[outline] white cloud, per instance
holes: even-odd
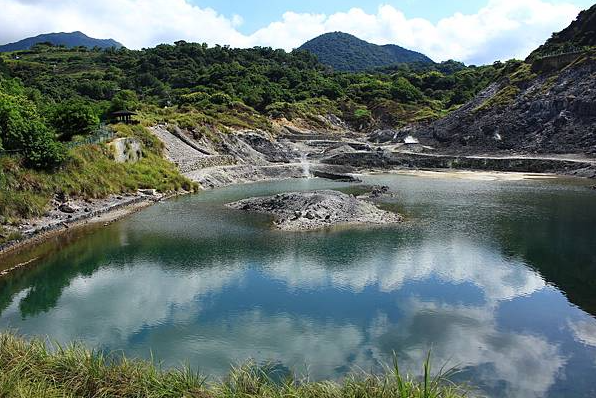
[[[573,322],[569,321],[569,325],[577,341],[589,346],[596,347],[596,323],[592,319],[588,320],[584,320]]]
[[[307,366],[309,374],[316,378],[337,378],[348,369],[376,369],[389,362],[393,350],[397,350],[401,368],[418,376],[428,350],[432,346],[433,362],[437,367],[445,364],[472,372],[475,381],[487,386],[501,385],[507,392],[506,396],[541,397],[554,383],[567,362],[559,347],[542,336],[507,330],[499,327],[493,302],[475,306],[446,303],[411,295],[395,304],[402,314],[397,323],[381,310],[364,324],[334,317],[313,317],[298,313],[264,311],[258,307],[219,313],[215,318],[207,317],[197,321],[204,305],[208,306],[209,296],[219,293],[224,287],[242,282],[244,271],[240,266],[205,268],[192,271],[185,277],[165,272],[157,265],[138,260],[126,267],[100,268],[91,277],[75,277],[62,293],[57,306],[32,318],[23,318],[20,314],[19,305],[31,291],[26,289],[15,296],[3,315],[3,321],[27,334],[52,333],[52,338],[62,342],[82,339],[91,347],[126,348],[127,355],[146,357],[150,346],[156,358],[168,365],[177,365],[183,357],[194,365],[205,364],[210,375],[221,376],[227,372],[230,365],[252,358],[260,362],[270,360],[289,365],[300,373]]]
[[[367,259],[367,253],[354,254],[349,263],[340,268],[325,267],[320,258],[302,256],[296,257],[291,253],[279,256],[266,270],[272,278],[283,280],[288,286],[298,289],[316,288],[329,285],[357,292],[363,291],[366,287],[377,284],[380,290],[384,292],[398,291],[406,282],[425,280],[434,276],[447,283],[456,284],[470,283],[481,289],[487,303],[493,306],[499,302],[529,295],[544,288],[547,284],[540,275],[527,268],[520,260],[504,257],[492,248],[478,245],[462,237],[443,239],[434,236],[421,241],[414,249],[396,251],[390,257],[378,255]]]
[[[369,14],[358,8],[330,15],[286,12],[281,19],[249,35],[242,34],[236,29],[244,22],[241,16],[226,17],[209,8],[201,8],[192,4],[187,0],[122,0],[84,1],[66,0],[58,2],[53,0],[0,0],[0,42],[9,42],[40,33],[80,30],[94,37],[115,38],[130,48],[150,47],[160,43],[182,40],[246,47],[257,45],[285,48],[289,50],[322,33],[334,31],[344,31],[378,44],[392,43],[423,52],[438,61],[451,58],[471,63],[489,63],[497,59],[522,58],[549,37],[552,32],[560,30],[570,23],[580,10],[575,5],[563,3],[554,4],[541,0],[492,0],[475,14],[467,15],[458,13],[434,23],[420,18],[408,18],[399,10],[389,5],[381,5],[375,14]]]
[[[542,336],[523,333],[509,332],[499,327],[495,318],[496,312],[488,306],[473,307],[434,302],[413,297],[407,301],[399,304],[405,315],[398,325],[389,322],[381,316],[376,321],[369,329],[372,341],[383,342],[369,348],[374,357],[382,357],[381,348],[386,350],[390,347],[399,347],[397,353],[402,367],[412,373],[420,372],[420,366],[424,361],[432,342],[432,354],[435,367],[445,364],[474,372],[474,379],[486,386],[503,388],[503,396],[533,398],[544,397],[549,389],[555,382],[566,365],[567,360],[562,354],[558,345],[549,341]]]
[[[510,329],[499,324],[498,311],[500,302],[531,294],[544,288],[546,284],[539,275],[515,260],[488,246],[475,245],[464,237],[445,239],[430,237],[408,250],[396,250],[390,246],[374,245],[374,256],[362,245],[339,267],[326,264],[323,256],[306,251],[295,252],[291,245],[269,257],[254,257],[239,250],[237,258],[231,254],[188,258],[186,271],[172,271],[162,259],[145,253],[102,261],[93,274],[73,277],[60,293],[55,306],[33,316],[23,316],[21,306],[28,296],[36,294],[34,286],[17,293],[0,316],[0,323],[30,335],[47,333],[60,342],[81,340],[91,347],[125,348],[128,356],[147,357],[149,349],[167,365],[176,365],[183,357],[193,365],[204,365],[209,374],[224,375],[232,364],[249,358],[278,361],[302,371],[302,365],[308,365],[309,373],[316,378],[336,378],[349,368],[369,370],[389,361],[393,350],[397,350],[402,368],[418,373],[428,350],[431,346],[435,365],[457,366],[468,372],[466,376],[484,386],[504,388],[507,396],[538,398],[545,395],[565,368],[567,359],[558,344],[537,333]],[[267,278],[284,282],[287,297],[298,301],[304,293],[294,294],[299,290],[332,288],[341,291],[362,292],[366,286],[375,286],[384,293],[397,292],[408,282],[438,279],[454,286],[471,282],[479,288],[485,298],[474,303],[455,303],[409,293],[395,301],[397,319],[390,316],[383,307],[370,302],[371,317],[334,315],[334,311],[292,311],[282,302],[271,306],[216,305],[227,301],[225,289],[244,285],[250,279],[248,263],[264,264],[260,270]],[[593,344],[594,323],[580,321],[568,324],[581,342]],[[155,225],[144,220],[153,217],[150,211],[134,219],[136,232],[149,233]],[[116,237],[122,246],[135,239],[126,228]],[[196,239],[191,227],[187,239]]]
[[[52,331],[52,338],[64,343],[84,339],[87,344],[96,347],[104,345],[119,345],[144,328],[156,327],[174,319],[180,323],[196,317],[202,310],[200,299],[209,294],[220,291],[226,286],[233,283],[239,284],[244,272],[242,267],[215,267],[203,270],[199,273],[189,273],[185,278],[175,274],[164,273],[160,265],[135,259],[129,264],[123,262],[119,267],[98,269],[91,277],[79,276],[71,280],[68,286],[60,296],[58,306],[50,311],[27,319],[21,317],[20,303],[30,294],[30,288],[18,293],[11,304],[1,313],[7,325],[16,326],[22,331]]]
[[[80,30],[91,36],[104,38],[111,37],[123,42],[129,48],[139,48],[182,39],[210,43],[232,43],[240,46],[248,44],[247,39],[234,28],[242,22],[238,17],[229,19],[208,8],[203,9],[193,5],[186,0],[120,0],[86,1],[67,0],[58,2],[51,0],[28,1],[24,0],[0,0],[0,41],[16,40],[29,35],[57,31],[71,31]]]

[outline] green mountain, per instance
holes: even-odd
[[[596,46],[596,4],[590,8],[581,12],[576,19],[568,27],[561,31],[553,34],[551,38],[546,43],[542,45],[531,54],[528,59],[532,60],[545,55],[562,52],[569,52]]]
[[[0,52],[7,52],[23,50],[27,50],[39,43],[50,43],[53,45],[58,46],[62,45],[69,48],[81,46],[91,48],[98,47],[103,49],[112,47],[117,48],[123,47],[122,44],[112,39],[96,39],[88,36],[81,32],[77,31],[78,32],[66,33],[54,33],[42,34],[34,37],[26,38],[17,42],[7,44],[0,46]]]
[[[340,32],[324,34],[311,40],[302,45],[299,49],[306,50],[316,55],[321,63],[332,67],[338,71],[356,72],[405,63],[409,64],[413,63],[432,64],[433,62],[430,58],[423,54],[400,47],[396,45],[385,45],[381,46],[364,41],[352,35]]]

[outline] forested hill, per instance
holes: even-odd
[[[360,73],[337,73],[319,63],[312,53],[298,50],[290,53],[269,48],[240,49],[180,41],[172,45],[164,45],[138,51],[125,49],[90,50],[82,48],[67,49],[48,45],[38,45],[33,50],[0,55],[0,72],[3,68],[7,76],[19,79],[27,89],[35,90],[42,95],[44,105],[79,100],[96,106],[99,116],[106,117],[115,97],[127,95],[136,98],[135,107],[163,120],[167,116],[189,125],[265,128],[269,118],[302,119],[315,122],[322,117],[333,113],[357,129],[402,125],[408,122],[436,118],[469,99],[493,80],[498,68],[492,66],[468,67],[452,62],[412,67],[403,64],[386,72]]]
[[[96,39],[88,36],[81,32],[73,32],[71,33],[54,33],[42,34],[34,37],[26,38],[17,42],[3,45],[0,46],[0,52],[7,52],[23,50],[27,50],[39,43],[50,43],[56,46],[64,46],[69,48],[82,46],[83,47],[92,48],[96,47],[104,49],[113,47],[118,48],[124,47],[120,43],[112,39]]]
[[[596,4],[587,10],[582,11],[574,21],[566,28],[558,33],[554,33],[550,39],[545,44],[541,46],[530,55],[529,61],[541,56],[556,53],[574,51],[580,50],[589,47],[596,46]]]
[[[352,35],[340,32],[324,34],[311,40],[301,46],[300,49],[309,51],[317,56],[320,62],[331,67],[337,71],[356,72],[368,70],[403,63],[417,63],[432,64],[433,62],[430,58],[423,54],[400,47],[396,45],[385,45],[381,46],[364,41]]]

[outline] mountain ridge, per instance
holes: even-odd
[[[90,48],[96,47],[103,48],[120,48],[124,46],[113,39],[98,39],[90,37],[79,31],[73,32],[57,32],[42,34],[32,37],[25,38],[16,42],[0,45],[0,52],[8,52],[24,50],[28,50],[35,45],[41,43],[48,42],[56,46],[63,45],[67,47],[73,47],[82,46]]]
[[[588,9],[580,12],[576,19],[567,27],[561,31],[555,33],[542,45],[531,53],[527,60],[532,61],[542,56],[554,53],[568,52],[580,50],[587,47],[596,46],[596,4]]]
[[[406,49],[395,44],[379,45],[373,44],[360,39],[353,35],[341,32],[333,32],[323,34],[308,41],[298,48],[308,51],[316,55],[320,62],[338,71],[349,72],[357,72],[404,63],[413,63],[434,64],[433,60],[421,53]]]

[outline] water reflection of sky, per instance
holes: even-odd
[[[396,352],[403,366],[417,372],[431,346],[436,364],[448,363],[463,370],[457,378],[474,382],[490,395],[512,397],[585,396],[596,391],[596,382],[588,375],[596,373],[596,320],[572,304],[525,261],[527,257],[504,248],[499,237],[512,226],[503,222],[501,212],[518,217],[538,217],[531,203],[514,203],[524,195],[512,187],[513,211],[502,194],[507,188],[467,182],[481,204],[470,210],[470,194],[447,202],[445,189],[439,185],[437,195],[418,196],[434,187],[419,187],[410,179],[405,180],[411,196],[402,199],[411,218],[426,206],[430,219],[416,219],[396,229],[370,229],[312,234],[282,234],[263,230],[265,218],[228,213],[217,204],[218,196],[212,193],[213,202],[174,202],[150,209],[111,229],[110,246],[86,251],[83,261],[92,263],[92,272],[71,275],[54,300],[35,282],[14,291],[0,318],[0,325],[16,326],[22,333],[49,334],[59,341],[82,340],[94,347],[125,350],[128,354],[148,357],[150,349],[158,360],[174,365],[187,360],[207,373],[224,374],[231,364],[249,358],[279,361],[302,372],[306,368],[314,378],[338,377],[355,368],[378,369]],[[497,225],[451,226],[464,223],[461,208]],[[231,190],[221,193],[227,199],[253,193]],[[171,217],[186,208],[184,228]],[[451,213],[442,217],[440,206]]]

